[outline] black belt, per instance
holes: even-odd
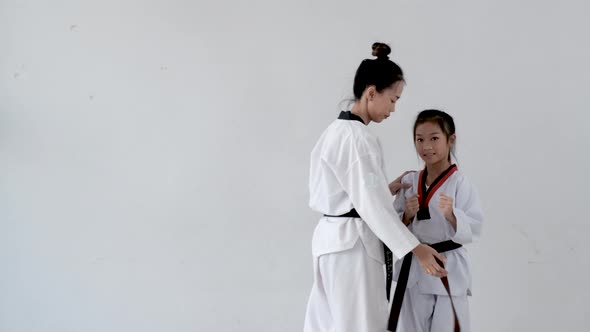
[[[388,325],[388,331],[395,332],[397,327],[399,317],[407,285],[413,255],[410,251],[404,258],[400,271],[395,291],[392,305]],[[430,245],[435,250],[440,253],[457,249],[463,246],[462,245],[449,240]],[[460,331],[459,323],[458,321],[449,286],[447,277],[442,277],[441,280],[450,298],[451,303],[454,315],[455,323],[454,331],[456,332]],[[440,260],[436,259],[439,264],[444,268],[444,264]],[[387,287],[388,291],[392,283],[389,283]]]
[[[384,252],[384,256],[386,268],[386,295],[388,301],[390,297],[390,291],[393,275],[393,255],[390,249],[383,243]],[[353,207],[353,209],[346,213],[341,215],[323,215],[329,217],[333,217],[356,218],[361,218],[357,211]]]
[[[338,217],[355,218],[360,218],[360,216],[357,211],[353,208],[353,209],[346,213],[341,215],[328,215],[324,214],[325,217]]]

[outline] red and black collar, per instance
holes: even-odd
[[[427,208],[430,200],[434,194],[445,182],[450,176],[458,170],[458,167],[454,164],[453,164],[439,175],[431,184],[428,189],[426,189],[427,169],[422,170],[419,177],[418,190],[419,199],[421,208]]]

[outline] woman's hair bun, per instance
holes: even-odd
[[[391,53],[391,49],[388,45],[384,43],[377,42],[372,45],[372,55],[378,58],[379,59],[389,59],[389,54]]]

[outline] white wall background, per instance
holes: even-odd
[[[589,290],[590,255],[585,243],[590,229],[584,207],[588,204],[590,121],[587,90],[590,85],[589,4],[584,1],[280,1],[262,0],[240,1],[50,1],[0,0],[0,332],[300,331],[312,279],[310,242],[318,215],[307,208],[308,155],[317,137],[338,114],[340,101],[351,96],[353,72],[376,40],[392,43],[395,59],[406,72],[408,84],[395,116],[374,129],[383,140],[391,179],[404,170],[421,168],[410,141],[413,118],[422,108],[439,107],[456,116],[460,167],[480,189],[487,216],[483,241],[470,247],[474,264],[474,296],[471,303],[473,331],[587,331],[590,323]]]

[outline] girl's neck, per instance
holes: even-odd
[[[427,184],[430,184],[437,178],[446,170],[451,166],[451,162],[447,159],[445,159],[438,162],[431,164],[426,164],[427,176]]]

